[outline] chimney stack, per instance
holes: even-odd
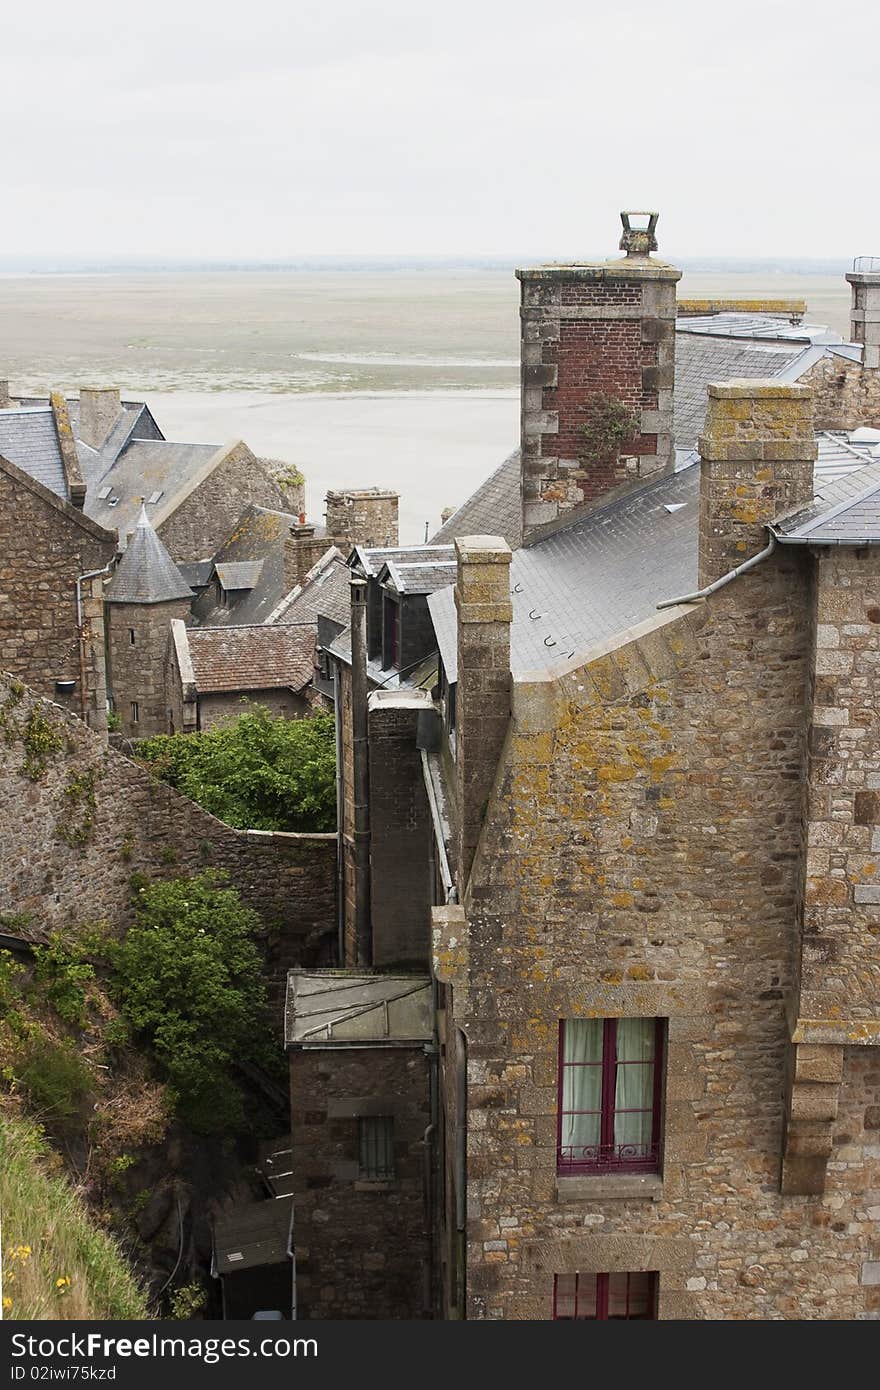
[[[516,272],[522,287],[521,331],[522,383],[521,425],[523,532],[525,543],[569,521],[627,483],[674,468],[673,398],[677,268],[652,258],[658,213],[623,212],[620,247],[627,253],[619,260],[564,265],[552,264]]]
[[[509,576],[512,553],[506,542],[499,536],[471,536],[455,540],[458,565],[455,598],[457,613],[456,776],[458,820],[457,875],[460,899],[469,874],[510,716],[510,638],[512,611]]]
[[[5,379],[0,379],[0,409],[10,408],[11,404],[11,400],[9,392],[9,382]]]
[[[344,489],[328,492],[325,499],[327,535],[338,544],[359,545],[371,548],[395,547],[399,544],[398,521],[398,493],[378,487],[361,489]]]
[[[119,388],[110,387],[92,388],[80,388],[79,401],[79,423],[78,436],[81,441],[95,450],[100,450],[121,411],[120,393]]]
[[[315,526],[309,523],[302,522],[293,524],[285,538],[283,562],[285,591],[289,593],[296,586],[302,584],[307,574],[330,547],[334,543],[328,537],[315,537]]]
[[[813,497],[813,466],[817,451],[813,430],[812,393],[808,386],[768,379],[750,378],[708,385],[708,406],[704,433],[699,440],[701,460],[699,552],[699,586],[710,584],[759,552],[768,542],[766,526],[797,505],[806,503]]]
[[[875,369],[880,368],[880,257],[857,257],[853,264],[853,270],[845,275],[852,288],[851,319],[851,335],[854,342],[863,344],[863,367]]]

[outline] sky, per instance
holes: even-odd
[[[876,0],[713,0],[560,0],[544,5],[527,0],[290,0],[152,0],[145,6],[122,7],[117,0],[45,0],[39,5],[5,6],[0,45],[0,106],[4,143],[1,255],[7,257],[285,261],[311,256],[503,256],[523,253],[560,258],[616,253],[619,209],[659,209],[661,256],[838,257],[880,253],[880,180],[877,176],[880,10]]]

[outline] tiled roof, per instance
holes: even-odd
[[[315,633],[311,626],[301,626],[256,624],[218,628],[188,628],[187,635],[196,687],[200,693],[281,688],[298,691],[308,684],[314,673]]]
[[[378,578],[382,580],[387,578],[398,593],[421,595],[430,594],[454,581],[456,569],[454,549],[448,558],[412,560],[403,559],[390,561],[380,570]],[[440,547],[441,552],[445,555],[447,547]]]
[[[865,544],[880,543],[880,460],[845,474],[822,486],[810,504],[793,512],[773,528],[781,543],[820,544]]]
[[[253,587],[232,591],[228,604],[216,604],[216,588],[212,583],[194,603],[194,613],[198,622],[206,626],[236,626],[266,622],[285,596],[289,581],[285,582],[284,548],[291,527],[297,519],[293,514],[251,505],[245,509],[229,536],[213,557],[214,567],[223,575],[232,568],[233,577],[246,577]]]
[[[60,446],[51,408],[39,406],[0,409],[0,454],[64,500],[69,500]]]
[[[520,485],[520,452],[518,448],[503,461],[432,537],[432,544],[448,543],[459,537],[475,534],[501,535],[514,550],[522,545],[522,515]]]
[[[139,520],[131,540],[121,558],[105,591],[105,601],[113,603],[132,603],[151,604],[192,597],[192,592],[149,521],[145,509],[141,508]]]
[[[562,669],[604,640],[655,615],[657,601],[697,588],[697,556],[699,469],[693,465],[672,476],[666,476],[594,512],[532,546],[514,551],[510,572],[512,594],[511,667],[515,677],[525,679],[529,673],[545,674]],[[457,680],[456,622],[452,587],[434,593],[428,602],[448,680]]]
[[[306,622],[316,623],[320,616],[346,627],[350,620],[350,587],[351,573],[339,551],[333,547],[306,576],[305,582],[291,591],[269,617],[267,621],[295,623]]]

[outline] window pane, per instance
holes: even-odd
[[[561,1164],[582,1163],[597,1160],[600,1135],[602,1085],[603,1020],[569,1020],[563,1026],[563,1072],[562,1081]]]
[[[613,1273],[608,1275],[608,1319],[654,1319],[654,1274],[640,1272],[638,1273]]]
[[[616,1031],[616,1054],[614,1138],[618,1159],[624,1161],[650,1158],[654,1127],[654,1059],[656,1024],[655,1019],[618,1019]]]
[[[576,1294],[576,1280],[577,1276],[573,1275],[556,1275],[555,1304],[554,1317],[558,1320],[569,1320],[575,1318]]]
[[[599,1276],[595,1274],[561,1274],[555,1276],[554,1297],[554,1319],[559,1320],[597,1320],[597,1289]]]
[[[370,1179],[386,1179],[394,1176],[393,1148],[393,1117],[361,1117],[359,1121],[360,1177]]]

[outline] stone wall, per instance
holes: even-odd
[[[55,681],[75,681],[74,691],[62,697],[65,707],[77,714],[83,713],[79,639],[77,626],[76,583],[78,576],[106,565],[115,554],[115,534],[101,528],[5,460],[0,470],[0,670],[11,673],[48,698],[55,699]],[[85,637],[84,647],[86,687],[85,716],[95,730],[106,731],[106,681],[101,578],[82,584]]]
[[[244,901],[261,915],[268,933],[275,1000],[279,1002],[289,966],[332,964],[336,940],[336,836],[329,834],[303,835],[233,830],[111,748],[63,710],[6,681],[0,684],[0,706],[5,737],[0,746],[0,913],[29,913],[33,932],[75,932],[82,923],[102,919],[121,927],[131,918],[131,878],[134,873],[167,878],[211,868],[226,869]],[[42,741],[49,741],[44,766],[31,777],[24,766],[29,747]]]
[[[423,1140],[430,1118],[427,1056],[422,1048],[366,1047],[294,1050],[291,1054],[291,1097],[298,1316],[307,1319],[410,1319],[430,1316],[429,1225],[426,1197],[426,1152]],[[359,1116],[393,1116],[395,1178],[385,1181],[365,1181],[359,1177]]]
[[[779,1194],[790,1005],[797,978],[797,912],[803,867],[803,799],[813,597],[806,555],[778,554],[698,607],[647,622],[628,643],[553,682],[514,686],[513,719],[462,909],[437,910],[437,973],[451,986],[454,1019],[468,1038],[468,1317],[551,1318],[554,1273],[658,1270],[660,1318],[846,1318],[877,1316],[875,1213],[880,1192],[876,1052],[854,1047],[846,1054],[827,1189],[816,1197]],[[556,1177],[558,1026],[562,1019],[619,1016],[664,1018],[667,1027],[662,1170],[651,1181],[617,1176]],[[862,868],[856,843],[873,833],[866,824],[852,841],[849,869]],[[841,834],[856,822],[849,790]]]
[[[331,490],[326,494],[325,509],[327,535],[334,538],[346,538],[349,546],[360,545],[368,547],[395,547],[399,544],[398,531],[398,517],[399,501],[397,493],[380,488]]]
[[[222,692],[198,695],[199,728],[203,731],[229,724],[257,704],[265,708],[275,718],[297,719],[306,717],[314,711],[305,695],[286,689],[273,688],[264,690]]]
[[[230,448],[218,464],[165,519],[156,522],[156,530],[175,562],[189,562],[209,558],[229,536],[239,518],[250,503],[269,509],[285,510],[286,495],[245,443],[239,442]]]
[[[166,697],[165,662],[172,618],[188,621],[190,614],[190,600],[178,599],[170,602],[151,604],[106,603],[105,610],[107,633],[108,676],[113,708],[120,720],[119,731],[128,738],[144,738],[167,732],[169,727],[169,709]],[[137,708],[137,719],[133,718],[135,704]]]
[[[880,370],[868,368],[839,356],[821,358],[800,380],[813,389],[815,422],[816,429],[851,430],[861,425],[880,427]]]

